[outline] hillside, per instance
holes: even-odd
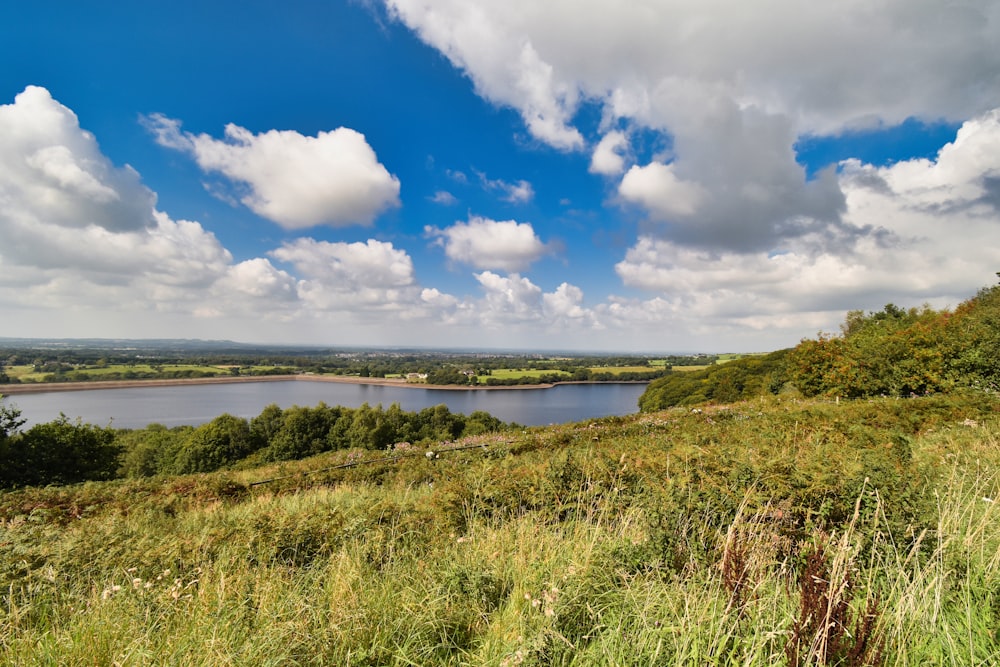
[[[994,664],[1000,623],[1000,528],[996,506],[1000,468],[1000,404],[982,391],[947,395],[834,402],[774,397],[698,411],[678,409],[555,427],[480,434],[447,444],[393,452],[346,449],[245,470],[25,489],[0,493],[0,664],[649,665],[653,664],[830,665]]]
[[[814,339],[805,339],[796,347],[763,355],[749,356],[693,372],[674,372],[652,382],[640,400],[640,408],[646,412],[679,405],[698,405],[704,403],[727,403],[763,395],[789,395],[864,398],[879,396],[907,397],[967,389],[995,392],[1000,390],[1000,286],[986,287],[952,310],[935,310],[927,306],[904,309],[889,303],[881,310],[867,313],[857,310],[848,312],[839,334],[821,333]]]

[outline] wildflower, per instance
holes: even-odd
[[[113,585],[103,590],[102,595],[102,600],[106,600],[111,598],[114,594],[121,590],[121,585]]]
[[[132,582],[133,588],[137,589],[141,587],[143,583],[143,579],[137,577],[132,579]]]

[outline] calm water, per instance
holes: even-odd
[[[541,425],[579,421],[604,416],[636,413],[638,400],[646,384],[605,384],[557,385],[548,389],[520,390],[459,391],[297,381],[270,382],[73,391],[15,395],[5,399],[5,403],[16,405],[30,425],[54,420],[62,413],[72,419],[81,418],[84,422],[121,428],[140,428],[154,422],[169,426],[202,424],[226,412],[246,419],[256,416],[269,404],[275,403],[284,408],[294,405],[314,406],[320,402],[354,408],[363,404],[388,406],[397,402],[405,411],[416,411],[444,403],[452,412],[467,414],[481,409],[503,420],[528,425]]]

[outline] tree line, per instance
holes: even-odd
[[[0,487],[64,484],[120,478],[207,472],[230,467],[250,467],[269,462],[297,459],[329,451],[356,448],[379,450],[395,446],[414,447],[512,428],[482,410],[466,415],[450,412],[445,404],[414,412],[402,410],[399,405],[350,408],[320,404],[316,406],[282,408],[272,403],[257,416],[249,420],[226,413],[203,425],[169,428],[154,423],[143,429],[116,429],[72,421],[65,417],[21,431],[25,421],[16,407],[0,403]]]
[[[986,287],[954,309],[902,308],[890,303],[881,310],[866,313],[859,310],[849,311],[838,334],[821,333],[814,339],[804,339],[796,347],[763,355],[746,357],[689,373],[674,372],[651,383],[640,399],[640,409],[646,411],[710,402],[727,403],[779,392],[795,392],[807,397],[820,396],[854,398],[881,396],[907,397],[969,389],[993,392],[1000,390],[1000,286]]]
[[[547,380],[601,381],[646,380],[663,375],[670,367],[710,363],[716,358],[708,355],[676,355],[654,357],[646,355],[549,355],[521,353],[459,352],[376,350],[343,350],[314,348],[292,349],[284,348],[216,349],[149,347],[119,349],[84,341],[80,347],[51,346],[26,347],[22,340],[13,345],[0,340],[0,383],[17,383],[18,379],[6,371],[5,367],[30,366],[35,374],[42,374],[41,382],[73,382],[140,379],[173,379],[217,375],[222,367],[233,375],[328,374],[378,378],[415,374],[426,376],[428,384],[471,384],[474,377],[489,377],[494,370],[516,368],[531,371],[552,371]],[[594,368],[645,365],[649,370],[633,377],[623,377]],[[535,384],[538,380],[524,382],[494,378],[491,384]],[[205,370],[169,368],[173,365],[203,366]]]

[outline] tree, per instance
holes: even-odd
[[[283,409],[273,402],[265,407],[259,415],[250,420],[250,427],[251,433],[256,441],[256,446],[261,448],[269,446],[282,427],[283,419]]]
[[[16,433],[25,422],[21,415],[21,411],[16,406],[6,405],[0,402],[0,442],[4,440]],[[0,394],[0,401],[4,399]]]
[[[270,440],[269,458],[273,460],[287,460],[300,458],[319,453],[328,449],[327,436],[331,426],[331,418],[336,418],[325,405],[321,404],[315,408],[294,406],[284,411],[280,427]]]
[[[160,424],[150,424],[147,428],[118,433],[117,441],[122,450],[121,463],[118,472],[118,476],[135,478],[162,474],[171,470],[178,452],[194,428],[190,426],[182,426],[169,429]]]
[[[35,426],[13,438],[7,438],[0,481],[5,484],[24,485],[67,484],[93,480],[108,480],[115,477],[119,464],[120,447],[115,443],[115,432],[111,429],[70,421],[63,415],[57,420]]]
[[[247,420],[228,414],[223,414],[212,421],[196,428],[181,446],[173,463],[173,472],[177,474],[200,472],[210,472],[231,464],[249,455],[253,450],[253,440]]]

